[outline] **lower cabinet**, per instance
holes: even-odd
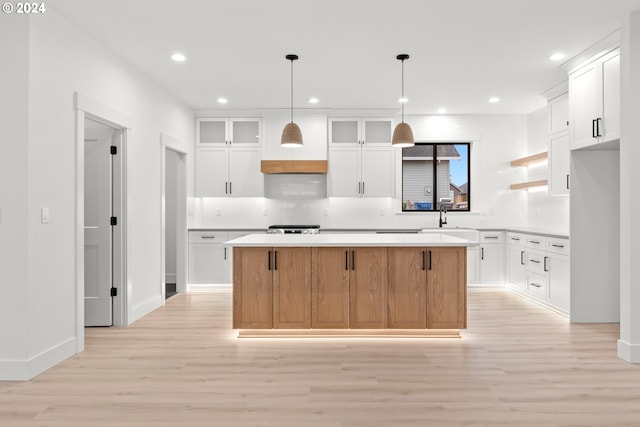
[[[191,231],[189,234],[189,279],[188,277],[189,284],[208,284],[229,283],[227,280],[227,251],[222,244],[227,240],[227,232],[205,231]]]
[[[500,231],[482,231],[480,234],[480,284],[503,284],[504,280],[504,232]]]
[[[352,247],[325,247],[303,248],[278,247],[268,248],[242,247],[233,249],[234,265],[233,302],[233,327],[237,329],[299,328],[382,329],[450,329],[466,327],[466,247]]]
[[[234,287],[233,292],[234,328],[260,329],[265,328],[311,328],[311,248],[293,248],[280,247],[276,248],[234,248]]]
[[[466,328],[466,249],[457,247],[438,247],[428,248],[427,273],[427,328],[434,329]]]

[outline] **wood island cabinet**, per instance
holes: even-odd
[[[335,247],[235,247],[233,251],[234,276],[233,291],[233,328],[240,329],[367,329],[373,330],[392,329],[457,329],[466,327],[466,247],[389,247],[377,246]]]
[[[427,288],[427,328],[435,329],[466,328],[466,248],[452,247],[434,247],[428,249]]]
[[[349,328],[349,323],[349,248],[337,247],[314,247],[312,251],[312,328]]]
[[[427,281],[426,259],[427,255],[426,248],[416,247],[390,247],[388,251],[388,273],[389,277],[388,288],[388,328],[426,329],[427,319],[426,301]]]
[[[350,254],[350,322],[350,328],[361,329],[378,329],[387,327],[387,248],[379,247],[360,247],[351,249]]]

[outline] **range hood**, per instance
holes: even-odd
[[[328,160],[261,160],[261,172],[264,174],[327,174],[328,168]]]

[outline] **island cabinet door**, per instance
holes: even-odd
[[[296,248],[276,247],[273,251],[274,304],[274,328],[311,328],[311,248],[300,247]]]
[[[233,274],[234,279],[233,288],[233,328],[239,328],[257,329],[273,327],[273,299],[272,248],[239,248],[235,247],[233,254],[234,269]]]
[[[427,248],[413,247],[389,247],[388,252],[388,328],[426,329],[427,316],[426,311],[427,276]]]
[[[312,252],[312,328],[349,328],[349,269],[351,252],[349,248],[339,247],[313,247]]]
[[[438,329],[451,329],[466,328],[466,247],[434,247],[427,250],[427,328]]]
[[[350,265],[350,328],[371,329],[387,328],[387,248],[373,247],[351,248]]]

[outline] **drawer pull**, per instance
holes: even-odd
[[[498,239],[498,236],[484,236],[485,239]]]
[[[520,238],[512,237],[511,236],[511,240],[518,241],[520,241]]]
[[[531,259],[528,261],[539,264],[540,262],[539,260]]]
[[[530,285],[537,288],[541,288],[543,286],[535,283],[530,283]]]
[[[217,237],[213,236],[201,236],[201,239],[214,239]]]
[[[550,246],[558,248],[563,248],[566,246],[557,244],[553,244]]]
[[[530,240],[529,239],[529,243],[536,244],[540,244],[540,241]]]

